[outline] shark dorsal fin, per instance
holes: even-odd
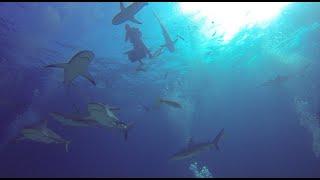
[[[125,8],[123,2],[120,2],[120,9],[122,12]]]

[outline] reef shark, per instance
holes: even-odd
[[[134,16],[146,5],[148,5],[148,3],[146,2],[134,2],[130,5],[127,7],[126,8],[122,2],[120,2],[120,11],[112,20],[112,24],[114,25],[118,25],[123,23],[128,20],[134,23],[141,24],[142,24],[141,22],[137,20]]]
[[[85,78],[91,82],[92,84],[96,85],[96,84],[93,78],[89,72],[88,71],[88,67],[91,62],[95,56],[93,52],[86,50],[79,52],[71,58],[71,59],[68,63],[54,64],[46,66],[47,67],[61,68],[64,69],[64,84],[69,85],[71,84],[73,80],[79,76],[81,76]]]
[[[65,125],[74,126],[78,126],[89,127],[87,126],[105,127],[111,129],[116,129],[120,130],[124,133],[124,137],[126,141],[128,136],[128,130],[134,125],[131,123],[126,123],[121,121],[117,118],[113,112],[113,111],[118,110],[120,109],[116,107],[111,107],[107,105],[100,103],[89,103],[87,107],[87,112],[88,110],[89,115],[67,115],[60,113],[56,112],[50,113],[51,116],[61,123]]]
[[[153,10],[153,13],[160,25],[165,42],[165,44],[161,46],[160,47],[156,52],[154,55],[154,56],[158,56],[163,52],[163,48],[167,47],[166,48],[170,51],[168,52],[174,52],[175,50],[175,43],[177,42],[178,38],[182,39],[183,41],[183,38],[179,36],[177,36],[177,39],[173,41],[170,36],[168,32],[158,16],[157,16],[155,12]]]
[[[69,147],[70,141],[64,139],[56,133],[47,127],[47,122],[46,120],[43,122],[38,126],[31,127],[22,129],[20,133],[20,137],[16,138],[16,141],[27,140],[31,140],[37,142],[45,143],[48,144],[52,143],[61,144],[65,144],[65,149],[67,153],[69,150],[68,145]]]
[[[269,80],[261,84],[260,86],[277,86],[281,85],[293,77],[298,76],[303,76],[308,67],[310,67],[311,63],[309,63],[303,67],[298,71],[294,73],[287,75],[277,75],[276,78]]]
[[[261,86],[278,86],[282,84],[288,80],[289,78],[289,76],[284,76],[278,75],[276,78],[269,80],[261,84]]]
[[[175,101],[167,99],[159,98],[159,99],[158,103],[163,104],[165,104],[172,107],[177,108],[182,108],[181,104]]]
[[[224,129],[222,129],[218,134],[213,140],[214,141],[203,143],[194,143],[191,138],[187,147],[176,153],[169,159],[172,160],[180,160],[196,156],[197,155],[202,152],[207,151],[213,148],[214,146],[217,150],[221,150],[220,149],[218,145],[219,142],[224,133]]]

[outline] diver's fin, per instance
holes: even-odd
[[[212,144],[217,148],[215,149],[220,150],[219,146],[218,145],[219,142],[224,133],[224,127],[214,139],[212,142]]]
[[[120,2],[120,9],[122,12],[125,8],[123,2]]]
[[[53,64],[45,66],[47,68],[48,67],[61,68],[65,69],[69,64],[67,63],[61,63],[59,64]]]
[[[88,80],[94,85],[96,85],[96,84],[93,77],[92,76],[89,72],[83,72],[85,73],[81,73],[81,77],[82,76]]]
[[[134,23],[138,24],[142,24],[142,22],[138,21],[134,16],[129,19],[129,20]]]

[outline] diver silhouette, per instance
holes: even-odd
[[[127,23],[125,26],[126,34],[125,39],[126,43],[129,39],[129,42],[133,44],[133,49],[126,52],[124,53],[127,54],[130,61],[133,62],[139,61],[142,65],[143,64],[141,60],[146,57],[149,56],[150,59],[152,55],[144,43],[142,39],[142,35],[141,31],[137,28],[133,27],[130,27]]]

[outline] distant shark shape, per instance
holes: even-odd
[[[118,110],[120,109],[116,107],[111,107],[107,105],[105,105],[101,103],[89,103],[87,108],[89,115],[82,116],[80,115],[67,115],[60,113],[56,112],[50,113],[51,116],[61,123],[65,125],[72,126],[80,126],[85,127],[94,126],[98,127],[100,126],[109,128],[113,129],[117,129],[121,130],[124,134],[124,137],[126,141],[128,136],[128,130],[134,125],[131,123],[126,123],[121,121],[117,118],[113,112],[113,111]]]
[[[289,76],[284,76],[278,75],[276,78],[269,80],[261,84],[261,86],[277,86],[281,85],[289,79]]]
[[[178,108],[182,108],[181,104],[175,101],[167,99],[159,98],[159,103],[161,104],[165,104],[172,107]]]
[[[197,155],[202,152],[207,151],[213,148],[214,146],[217,150],[221,150],[220,149],[218,145],[219,142],[224,133],[224,129],[222,129],[218,134],[213,140],[213,141],[205,143],[194,143],[191,138],[188,145],[188,146],[180,151],[174,154],[170,159],[171,160],[181,160],[193,157]]]
[[[69,151],[68,147],[70,143],[71,142],[64,139],[53,131],[47,127],[47,122],[46,120],[39,126],[31,127],[29,128],[25,128],[21,130],[21,136],[16,139],[16,141],[27,140],[31,140],[37,142],[45,143],[47,144],[54,143],[61,144],[59,143],[65,144],[65,149],[67,153]]]
[[[134,2],[130,5],[127,7],[124,6],[122,2],[120,2],[120,11],[112,20],[112,24],[114,25],[118,25],[123,23],[129,20],[130,21],[134,23],[141,24],[142,24],[141,22],[137,20],[134,16],[145,6],[149,4],[146,2]]]
[[[71,59],[68,63],[54,64],[46,66],[47,67],[61,68],[64,69],[64,83],[69,86],[76,77],[81,76],[85,78],[90,81],[93,85],[97,85],[96,84],[93,78],[89,72],[88,71],[88,67],[91,62],[95,56],[93,52],[86,50],[79,52],[71,58]]]
[[[88,106],[89,118],[92,119],[93,119],[99,123],[100,125],[105,126],[108,128],[117,129],[121,130],[124,134],[124,137],[126,141],[128,136],[128,131],[133,127],[133,123],[126,123],[119,120],[114,114],[112,110],[113,108],[107,105],[100,103],[89,103]]]
[[[304,75],[308,67],[310,67],[311,63],[309,63],[303,67],[298,71],[288,75],[277,75],[277,77],[273,79],[267,81],[261,84],[260,86],[279,86],[281,85],[293,77],[302,76]]]
[[[176,37],[178,37],[177,39],[173,41],[170,36],[168,32],[164,26],[159,18],[153,10],[153,13],[159,23],[162,30],[162,34],[164,38],[165,42],[165,44],[160,47],[161,48],[157,50],[154,56],[158,56],[159,55],[163,52],[163,48],[166,47],[169,51],[170,52],[174,52],[175,50],[175,43],[177,42],[178,38],[182,39],[183,41],[183,38],[179,36]]]
[[[90,119],[83,118],[85,117],[78,115],[73,115],[65,114],[57,112],[53,112],[49,114],[51,115],[51,116],[63,125],[67,126],[71,126],[86,127],[96,126],[100,125],[95,121]]]

